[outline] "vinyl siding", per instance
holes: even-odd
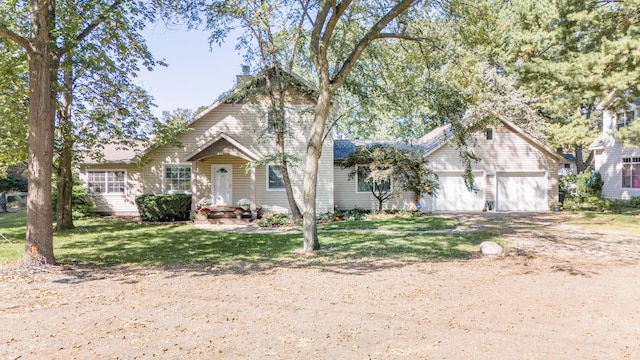
[[[479,163],[472,163],[473,172],[486,172],[486,200],[495,200],[495,172],[532,172],[545,171],[547,176],[548,201],[555,201],[558,197],[558,167],[559,159],[526,138],[515,132],[511,128],[502,125],[495,128],[493,134],[493,140],[486,140],[483,132],[479,132],[474,136],[475,142],[470,145],[470,150],[481,159]],[[450,145],[445,145],[429,155],[429,164],[436,173],[443,172],[464,171],[463,166],[460,160],[459,151]]]
[[[183,147],[162,146],[152,152],[149,156],[151,160],[144,168],[144,193],[162,193],[162,163],[184,163],[188,154],[222,133],[228,135],[260,157],[275,153],[272,135],[265,134],[267,106],[248,104],[222,104],[190,125],[191,131],[180,135],[177,139]],[[308,105],[292,105],[287,107],[286,115],[288,123],[288,132],[284,151],[299,158],[293,163],[290,172],[295,195],[301,205],[304,158],[306,151],[306,138],[312,117]],[[245,173],[243,166],[247,161],[241,158],[230,156],[213,156],[197,161],[197,199],[202,198],[210,193],[211,165],[215,163],[233,165],[233,196],[234,202],[242,198],[249,198],[251,191],[250,174]],[[333,181],[326,181],[333,178],[333,140],[328,138],[323,147],[323,151],[319,166],[317,200],[317,212],[333,210]],[[266,167],[259,167],[255,169],[256,181],[256,205],[264,207],[268,211],[289,212],[285,191],[266,191]]]
[[[622,188],[622,158],[629,157],[640,157],[640,148],[625,148],[610,135],[606,134],[605,139],[604,150],[596,150],[595,161],[594,167],[596,171],[599,172],[604,183],[603,188],[603,197],[607,198],[627,200],[631,198],[640,196],[640,189],[626,188]]]
[[[90,197],[96,206],[94,212],[99,213],[136,216],[139,214],[135,200],[137,196],[142,194],[142,171],[138,166],[130,164],[93,164],[80,166],[81,180],[87,183],[87,171],[96,171],[105,170],[110,171],[123,170],[126,172],[125,181],[125,195],[115,194],[92,194]]]
[[[355,208],[359,208],[367,210],[378,210],[379,201],[370,193],[358,193],[356,190],[356,179],[349,180],[348,175],[353,169],[343,169],[339,166],[334,166],[334,184],[336,195],[335,199],[336,207],[341,210],[346,210]],[[404,192],[397,196],[386,201],[383,205],[384,210],[415,209],[415,195],[411,192]]]

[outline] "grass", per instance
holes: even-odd
[[[456,219],[450,219],[439,217],[422,216],[406,217],[398,217],[386,218],[371,220],[345,221],[327,223],[318,226],[318,230],[344,230],[365,229],[388,230],[411,231],[433,230],[454,229],[461,225]]]
[[[201,264],[219,265],[240,261],[255,262],[267,262],[279,259],[292,259],[301,257],[302,237],[300,233],[283,234],[279,233],[256,234],[206,231],[196,228],[189,223],[166,224],[143,224],[116,219],[97,218],[75,221],[76,229],[54,233],[54,252],[58,263],[94,266],[163,266]],[[469,257],[483,240],[496,240],[493,234],[486,232],[455,234],[387,234],[372,232],[321,232],[319,236],[322,249],[316,254],[318,258],[336,259],[405,258],[444,259]],[[356,222],[348,227],[334,227],[345,223],[335,223],[321,229],[347,229],[424,230],[450,228],[458,225],[448,219],[422,217],[411,219],[391,219]],[[11,214],[0,214],[0,231],[12,240],[13,244],[6,243],[0,244],[0,263],[18,262],[24,250],[25,226],[25,212]]]
[[[580,212],[581,217],[569,221],[572,223],[597,228],[606,228],[624,231],[636,234],[640,234],[640,214],[633,212],[628,212],[621,214],[602,213],[594,212]]]

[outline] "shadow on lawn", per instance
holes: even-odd
[[[139,224],[118,220],[102,220],[91,222],[76,229],[56,234],[56,259],[63,269],[71,278],[64,282],[88,281],[96,277],[88,273],[121,274],[157,269],[167,270],[171,273],[191,272],[195,275],[216,275],[229,273],[246,275],[282,268],[310,268],[355,275],[421,262],[472,258],[477,252],[477,247],[482,241],[495,240],[495,236],[488,232],[445,234],[391,234],[342,232],[338,233],[320,233],[321,250],[308,257],[301,253],[302,243],[302,234],[212,232],[184,224]]]

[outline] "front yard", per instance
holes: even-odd
[[[54,249],[57,262],[62,265],[107,266],[123,265],[132,266],[166,266],[199,264],[222,265],[238,261],[265,262],[277,260],[293,260],[301,257],[302,238],[298,231],[285,231],[274,230],[247,232],[208,231],[196,228],[190,223],[160,224],[140,223],[118,219],[105,219],[98,218],[77,221],[75,230],[54,233]],[[468,258],[473,255],[482,241],[496,239],[494,234],[484,231],[470,233],[440,231],[454,230],[461,225],[457,220],[438,217],[398,217],[366,221],[336,222],[319,226],[321,249],[314,258],[352,259],[373,258],[383,259],[390,257],[428,259]],[[0,243],[0,263],[8,263],[18,261],[24,250],[25,224],[25,214],[21,213],[1,214],[3,232],[14,244]]]
[[[111,220],[84,220],[76,230],[55,235],[56,256],[62,267],[28,268],[13,264],[23,252],[24,214],[0,214],[0,231],[15,242],[0,244],[0,297],[0,359],[78,358],[241,359],[504,359],[509,358],[544,359],[640,359],[640,236],[640,220],[637,216],[555,213],[534,214],[507,214],[493,213],[446,215],[409,220],[400,218],[358,223],[331,223],[320,228],[322,250],[310,257],[300,254],[301,237],[298,231],[216,232],[198,229],[189,224],[150,225]],[[506,246],[501,256],[479,257],[476,246],[484,240],[495,240]]]

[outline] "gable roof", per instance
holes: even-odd
[[[246,81],[238,81],[232,89],[224,93],[211,105],[204,110],[194,116],[186,125],[189,126],[221,105],[227,103],[234,97],[240,95],[243,90],[252,86],[258,85],[261,79],[267,76],[273,76],[273,72],[275,72],[276,68],[282,72],[298,85],[312,94],[317,94],[317,87],[303,78],[299,75],[283,69],[278,65],[263,69],[255,75],[247,76]]]
[[[185,156],[185,161],[195,161],[209,156],[220,155],[231,155],[242,158],[249,161],[255,161],[261,158],[232,137],[224,133],[220,133],[215,137],[204,144],[198,147]]]
[[[430,155],[447,144],[447,140],[452,136],[450,129],[451,125],[447,124],[436,128],[427,134],[417,140],[416,146],[422,148],[425,152],[425,157]],[[368,146],[376,144],[383,144],[396,145],[406,147],[410,146],[390,141],[364,140],[334,140],[334,161],[340,161],[353,152],[356,146]],[[522,129],[513,123],[507,120],[503,116],[496,115],[500,121],[517,133],[525,138],[552,156],[558,159],[564,159],[563,156],[554,151],[546,145],[529,135]],[[467,118],[462,121],[468,125],[474,120],[471,118]]]

